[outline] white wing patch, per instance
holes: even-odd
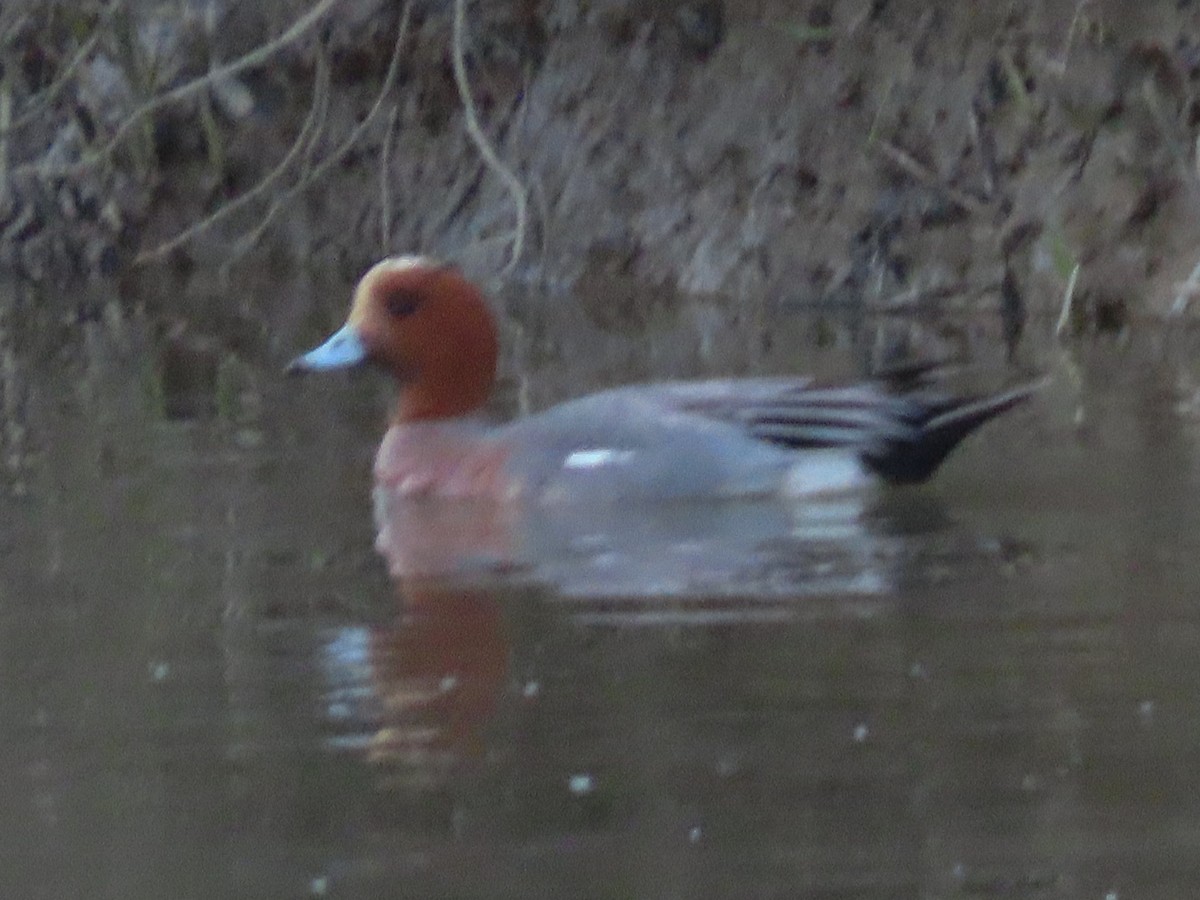
[[[592,449],[574,451],[567,456],[563,464],[565,469],[591,469],[604,466],[625,464],[631,461],[635,454],[633,450],[622,450],[611,448],[594,448]]]

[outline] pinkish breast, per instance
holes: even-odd
[[[477,423],[456,420],[448,422],[418,422],[392,425],[387,432],[377,453],[374,472],[377,484],[390,489],[402,496],[489,500],[500,502],[513,499],[519,491],[506,466],[510,453],[509,448],[488,436],[484,428]]]

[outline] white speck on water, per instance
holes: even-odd
[[[1105,895],[1104,900],[1119,900],[1119,895],[1118,891],[1114,890],[1109,890]]]
[[[324,876],[319,876],[311,879],[309,887],[310,895],[316,897],[322,897],[326,895],[328,891],[328,878]]]
[[[855,726],[853,734],[853,738],[856,743],[863,743],[869,735],[869,729],[866,723],[860,723]]]
[[[576,796],[583,796],[592,793],[595,789],[595,780],[593,776],[589,774],[576,774],[571,776],[568,781],[568,787],[571,793]]]
[[[966,874],[966,866],[961,862],[954,864],[952,870],[952,874],[955,879],[959,881],[965,880]]]
[[[234,441],[240,449],[248,450],[257,449],[266,443],[267,437],[261,430],[252,428],[242,428],[237,430],[234,435]]]
[[[166,662],[158,662],[150,665],[149,670],[150,677],[153,682],[162,682],[170,675],[170,665]]]
[[[540,682],[536,681],[529,681],[523,686],[522,693],[523,697],[527,699],[532,699],[537,697],[540,693],[541,687]]]
[[[918,661],[914,661],[911,665],[909,671],[909,678],[924,680],[928,678],[928,674],[922,663]]]
[[[1144,720],[1149,720],[1153,717],[1155,710],[1155,703],[1151,700],[1144,700],[1139,703],[1138,710],[1139,716]]]
[[[439,686],[441,692],[445,693],[454,689],[458,684],[458,677],[455,675],[445,675],[441,680]]]
[[[702,836],[702,829],[698,826],[694,826],[689,831],[688,838],[690,843],[695,844],[699,842]]]

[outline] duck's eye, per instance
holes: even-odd
[[[419,305],[420,299],[416,293],[406,289],[395,289],[385,294],[384,305],[390,317],[401,318],[411,315]]]

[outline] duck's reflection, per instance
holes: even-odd
[[[445,786],[473,759],[482,758],[485,731],[510,683],[512,649],[505,608],[515,596],[549,598],[557,614],[577,625],[629,628],[726,626],[818,616],[855,617],[856,600],[882,604],[921,562],[913,556],[914,536],[946,526],[939,504],[904,502],[905,521],[897,521],[886,503],[868,508],[847,499],[791,507],[776,503],[680,504],[637,510],[613,506],[519,518],[505,504],[376,497],[377,549],[385,560],[397,594],[400,612],[387,624],[354,624],[330,633],[323,649],[326,682],[325,713],[335,730],[331,743],[355,751],[387,771],[394,781],[417,789]]]
[[[332,745],[362,752],[367,760],[387,768],[392,777],[414,787],[432,787],[445,783],[463,763],[482,751],[481,730],[493,714],[506,682],[510,653],[499,602],[488,590],[456,587],[429,582],[400,585],[401,612],[394,622],[383,625],[358,625],[343,627],[331,632],[323,649],[326,683],[325,712],[334,728]]]

